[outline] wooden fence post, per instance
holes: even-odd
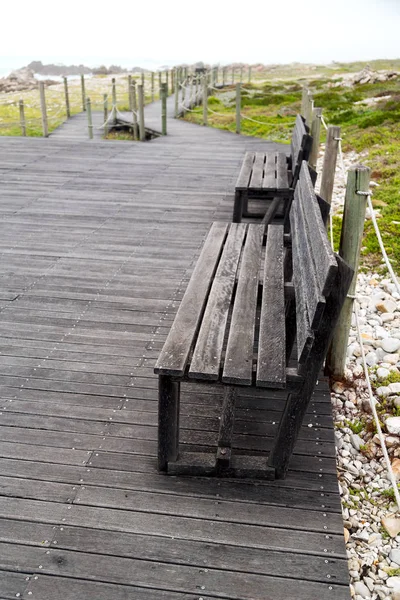
[[[326,364],[327,370],[334,378],[341,379],[344,375],[353,304],[353,299],[356,289],[358,267],[363,234],[367,199],[365,193],[369,191],[370,171],[368,167],[358,165],[350,168],[348,172],[339,254],[354,270],[354,276],[346,298],[335,330]]]
[[[142,85],[138,85],[138,103],[139,125],[139,137],[140,141],[145,141],[145,132],[144,109],[144,94],[143,87]]]
[[[320,194],[330,205],[332,198],[335,176],[339,142],[340,134],[341,130],[339,126],[329,126],[327,131],[324,157],[322,170],[320,190]]]
[[[133,136],[135,140],[139,140],[138,114],[137,110],[138,110],[137,100],[136,87],[136,82],[132,80],[131,93],[132,107],[133,129]]]
[[[117,105],[117,101],[116,86],[116,82],[115,78],[112,78],[112,98],[113,108],[116,112]],[[116,118],[116,113],[115,116]]]
[[[226,69],[224,66],[222,69],[222,84],[224,88],[225,85]]]
[[[21,134],[22,136],[26,136],[26,125],[24,107],[24,103],[23,99],[19,99],[19,110],[20,120]]]
[[[82,103],[83,111],[86,111],[86,102],[85,85],[85,81],[84,74],[81,74],[81,87]]]
[[[240,83],[244,82],[243,81],[243,66],[241,66],[240,69]]]
[[[175,87],[175,79],[176,73],[175,68],[173,69],[171,69],[171,79],[170,88],[171,94],[174,93]]]
[[[236,133],[239,134],[241,130],[241,84],[239,83],[237,84],[236,85]]]
[[[306,113],[306,123],[310,128],[311,130],[312,120],[312,115],[314,104],[313,97],[311,93],[309,91],[308,96],[308,101]]]
[[[159,98],[161,98],[161,94],[162,78],[162,73],[160,70],[158,74],[159,84]]]
[[[66,112],[67,118],[70,118],[71,114],[70,113],[70,107],[69,98],[68,83],[67,78],[65,75],[63,78],[64,84],[65,100],[66,108]]]
[[[132,76],[130,75],[128,75],[128,96],[129,106],[129,110],[132,111],[132,99],[131,94]]]
[[[108,126],[107,122],[108,118],[108,96],[105,92],[103,95],[103,106],[104,132],[104,136],[106,136],[108,132]]]
[[[308,94],[309,92],[307,87],[303,85],[302,89],[301,108],[301,117],[302,115],[304,119],[306,116],[308,105]]]
[[[161,113],[162,135],[167,135],[167,102],[168,86],[167,82],[162,84],[161,93]]]
[[[178,76],[175,76],[175,80],[174,82],[175,88],[174,93],[175,91],[175,118],[178,118],[179,112],[179,81]]]
[[[154,102],[155,90],[154,76],[154,72],[152,70],[151,75],[151,101]]]
[[[166,79],[165,83],[166,87],[166,94],[168,97],[169,93],[169,72],[167,68],[166,73]]]
[[[46,106],[45,93],[44,82],[40,80],[39,85],[40,99],[41,109],[42,123],[43,137],[48,137],[49,134],[48,130],[48,126],[47,113]]]
[[[248,70],[248,81],[249,85],[251,83],[252,69],[251,65],[249,65]]]
[[[92,118],[91,103],[90,98],[86,98],[86,108],[87,112],[88,124],[89,138],[93,140],[93,127]]]
[[[143,92],[144,94],[145,86],[145,73],[143,70],[141,73],[141,84],[143,87]]]
[[[208,120],[208,89],[207,76],[205,75],[204,74],[203,81],[202,99],[203,103],[203,126],[207,126]]]
[[[322,108],[314,108],[312,114],[311,134],[312,138],[312,145],[309,158],[309,163],[313,169],[317,170],[316,169],[319,151],[320,142],[321,120],[322,112]]]
[[[185,112],[185,105],[186,87],[186,80],[183,80],[182,92],[182,101],[181,99],[182,105],[182,113],[184,116]],[[190,101],[191,94],[189,97],[189,103]],[[189,107],[190,109],[190,106]]]

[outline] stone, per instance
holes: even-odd
[[[354,583],[354,589],[356,594],[358,594],[364,598],[371,598],[371,593],[367,586],[361,581],[358,581]]]
[[[400,382],[395,382],[388,385],[390,395],[395,394],[399,394],[400,392]]]
[[[400,564],[400,548],[393,548],[390,552],[389,557],[391,561],[397,564]]]
[[[333,384],[332,389],[335,393],[340,394],[342,394],[346,388],[345,384],[343,382],[339,381],[335,381]]]
[[[376,309],[381,312],[384,313],[392,313],[396,310],[397,306],[396,302],[392,300],[388,299],[387,299],[383,301],[378,301],[375,305]]]
[[[376,352],[371,351],[366,354],[366,362],[368,366],[374,366],[376,365],[378,361],[378,357]]]
[[[390,376],[390,372],[387,368],[379,367],[376,372],[378,379],[382,380],[385,379]]]
[[[367,345],[374,346],[376,345],[376,341],[373,337],[373,336],[367,333],[362,333],[361,336],[361,340],[362,338],[363,345]]]
[[[395,316],[393,313],[385,313],[381,315],[382,322],[385,323],[390,322],[394,320]]]
[[[399,355],[398,353],[394,353],[392,354],[387,354],[383,356],[383,361],[392,365],[396,365],[399,360]]]
[[[350,534],[347,528],[344,528],[344,535],[345,543],[347,544],[349,540],[350,536]]]
[[[392,588],[395,593],[400,593],[400,576],[395,576],[393,577],[389,577],[386,582],[386,585],[390,588]]]
[[[364,440],[357,434],[351,434],[350,436],[350,440],[353,447],[358,451],[359,451],[361,446],[365,444]]]
[[[400,340],[396,338],[390,337],[381,340],[380,344],[383,350],[387,353],[395,353],[400,347]]]
[[[390,395],[390,388],[387,386],[381,386],[376,389],[376,391],[377,395],[381,397],[386,397]]]
[[[399,481],[400,479],[400,459],[398,458],[394,458],[391,464],[394,475],[395,475],[396,481]],[[399,561],[394,560],[394,562],[398,562],[400,565],[400,549],[398,555]]]
[[[382,517],[381,521],[383,526],[389,535],[393,538],[397,536],[400,532],[400,518],[398,517],[390,516],[389,516]]]

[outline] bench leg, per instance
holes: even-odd
[[[289,462],[305,415],[312,392],[302,392],[304,393],[290,394],[287,399],[285,408],[281,418],[278,432],[274,440],[273,445],[268,460],[268,466],[275,469],[275,475],[277,479],[283,479],[286,475],[289,466]]]
[[[236,388],[230,386],[225,389],[222,410],[219,430],[216,463],[217,472],[230,466],[232,440],[234,425],[234,417],[237,392]]]
[[[234,203],[233,214],[233,222],[236,223],[240,223],[242,218],[243,212],[243,192],[239,190],[236,190],[235,193]]]
[[[169,376],[159,375],[159,400],[158,423],[158,467],[159,471],[167,471],[168,461],[177,461],[179,450],[179,417],[180,383],[173,381]]]

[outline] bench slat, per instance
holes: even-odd
[[[262,185],[264,190],[266,188],[273,190],[275,190],[277,186],[276,175],[276,159],[277,153],[273,152],[270,152],[266,154],[265,170],[265,174],[264,179]]]
[[[193,341],[199,325],[209,291],[218,262],[229,225],[225,223],[215,222],[212,226],[208,235],[188,286],[179,308],[167,339],[162,350],[155,367],[155,373],[181,376],[184,373]]]
[[[249,189],[257,188],[257,189],[262,187],[264,168],[265,153],[256,153],[255,160],[253,166],[252,174],[249,186]]]
[[[242,189],[244,190],[248,188],[253,165],[255,157],[255,152],[246,152],[241,168],[235,187],[238,190]]]
[[[293,262],[293,272],[301,278],[303,285],[308,321],[312,329],[317,329],[325,307],[325,300],[321,293],[321,289],[317,277],[315,264],[315,260],[313,254],[311,233],[308,229],[304,213],[304,204],[310,201],[310,196],[303,197],[303,193],[298,184],[295,193],[295,197],[292,206],[293,219],[291,219],[292,231],[297,246],[299,250],[300,261]],[[294,283],[297,284],[297,276]]]
[[[286,384],[286,356],[285,323],[284,274],[284,230],[282,225],[268,225],[262,301],[260,324],[256,386],[284,388]]]
[[[327,236],[326,231],[321,215],[321,211],[313,187],[307,164],[304,160],[302,166],[302,176],[299,182],[300,195],[307,228],[307,236],[313,242],[309,245],[314,258],[316,274],[321,294],[328,295],[331,289],[332,284],[336,276],[337,266],[337,262]]]
[[[287,158],[284,153],[277,153],[276,158],[276,181],[277,189],[282,189],[289,188],[288,175],[288,169]]]
[[[240,257],[247,224],[232,224],[228,235],[220,262],[214,280],[191,361],[189,372],[189,377],[212,380],[217,380],[219,375],[225,331]]]
[[[226,383],[235,383],[245,385],[251,385],[252,381],[254,345],[254,337],[256,318],[257,298],[264,226],[260,225],[249,225],[239,275],[227,346],[222,381]]]

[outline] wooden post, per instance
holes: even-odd
[[[39,83],[40,101],[41,107],[42,123],[43,137],[48,137],[49,134],[48,129],[47,111],[46,109],[45,90],[43,81],[40,81]]]
[[[207,77],[208,76],[204,75],[203,80],[203,89],[202,93],[203,99],[202,97],[203,103],[203,126],[207,126],[208,120],[208,90]]]
[[[86,111],[86,100],[85,87],[85,83],[84,74],[81,74],[81,87],[82,103],[83,111]]]
[[[307,111],[308,105],[308,88],[305,86],[303,86],[302,90],[301,109],[301,116],[303,116],[303,118],[306,118]]]
[[[136,86],[136,82],[132,80],[131,91],[132,112],[133,128],[133,136],[135,140],[139,139],[138,117],[137,110],[137,103]]]
[[[64,84],[65,100],[66,108],[66,112],[67,118],[70,118],[71,114],[70,113],[70,107],[69,98],[68,83],[67,78],[65,75],[63,78]]]
[[[104,114],[103,112],[104,126],[104,136],[106,136],[108,132],[108,126],[107,122],[108,118],[108,96],[105,92],[103,95],[103,106]]]
[[[326,139],[326,143],[322,170],[320,192],[321,197],[327,201],[330,205],[332,198],[336,168],[340,133],[341,131],[339,126],[329,126],[327,132]]]
[[[312,112],[312,122],[311,127],[312,145],[310,154],[309,159],[309,164],[315,171],[318,159],[320,140],[321,120],[322,112],[322,108],[314,108]]]
[[[355,294],[360,253],[362,241],[367,201],[367,196],[362,194],[369,191],[370,171],[368,167],[358,165],[350,168],[348,173],[339,254],[354,270],[354,276],[348,292],[348,296],[345,300],[334,334],[326,365],[329,373],[335,378],[339,379],[343,378],[344,373],[353,305],[353,301],[351,297]]]
[[[179,80],[177,75],[176,74],[174,83],[175,87],[175,118],[178,118],[179,112]]]
[[[132,107],[131,100],[132,102],[131,91],[132,79],[131,75],[128,75],[128,96],[129,106],[129,110],[132,111]]]
[[[183,116],[185,113],[185,105],[186,87],[186,81],[183,82],[182,91],[182,110]],[[189,97],[189,104],[190,102],[191,94]],[[190,109],[190,106],[189,107]]]
[[[116,112],[117,103],[116,86],[116,82],[115,78],[112,78],[112,98],[113,108]],[[116,118],[116,113],[115,116]]]
[[[167,92],[168,88],[167,83],[163,83],[161,89],[161,129],[162,135],[166,135],[167,133]]]
[[[309,91],[307,98],[307,105],[305,117],[306,123],[311,129],[312,122],[313,102],[313,97],[311,93]]]
[[[175,77],[176,73],[175,68],[173,69],[171,69],[171,79],[170,88],[171,94],[174,93],[175,87]]]
[[[162,78],[162,74],[160,70],[158,74],[159,84],[159,98],[161,98],[161,94]]]
[[[155,92],[154,72],[151,72],[151,101],[154,102]]]
[[[222,84],[224,88],[225,85],[226,69],[224,66],[222,69]]]
[[[251,65],[249,65],[248,70],[248,81],[249,85],[251,83],[252,69]]]
[[[241,66],[240,69],[240,83],[242,83],[243,79],[243,66]]]
[[[24,109],[24,103],[23,99],[20,99],[19,102],[20,125],[21,129],[21,134],[22,136],[26,136],[26,125]]]
[[[144,94],[145,86],[145,73],[143,70],[141,73],[141,84],[143,87],[143,92]]]
[[[239,83],[237,84],[236,85],[236,133],[239,134],[241,130],[241,84]]]
[[[88,124],[89,138],[93,140],[93,127],[92,118],[91,103],[90,98],[86,98],[86,108],[87,112]]]
[[[140,141],[145,141],[145,132],[144,109],[144,94],[143,87],[142,85],[138,85],[138,105],[139,127],[139,137]]]
[[[233,66],[232,67],[232,85],[234,85],[235,74],[235,70]]]
[[[170,71],[166,70],[166,82],[165,80],[166,88],[166,94],[168,97],[169,91],[169,72]]]

